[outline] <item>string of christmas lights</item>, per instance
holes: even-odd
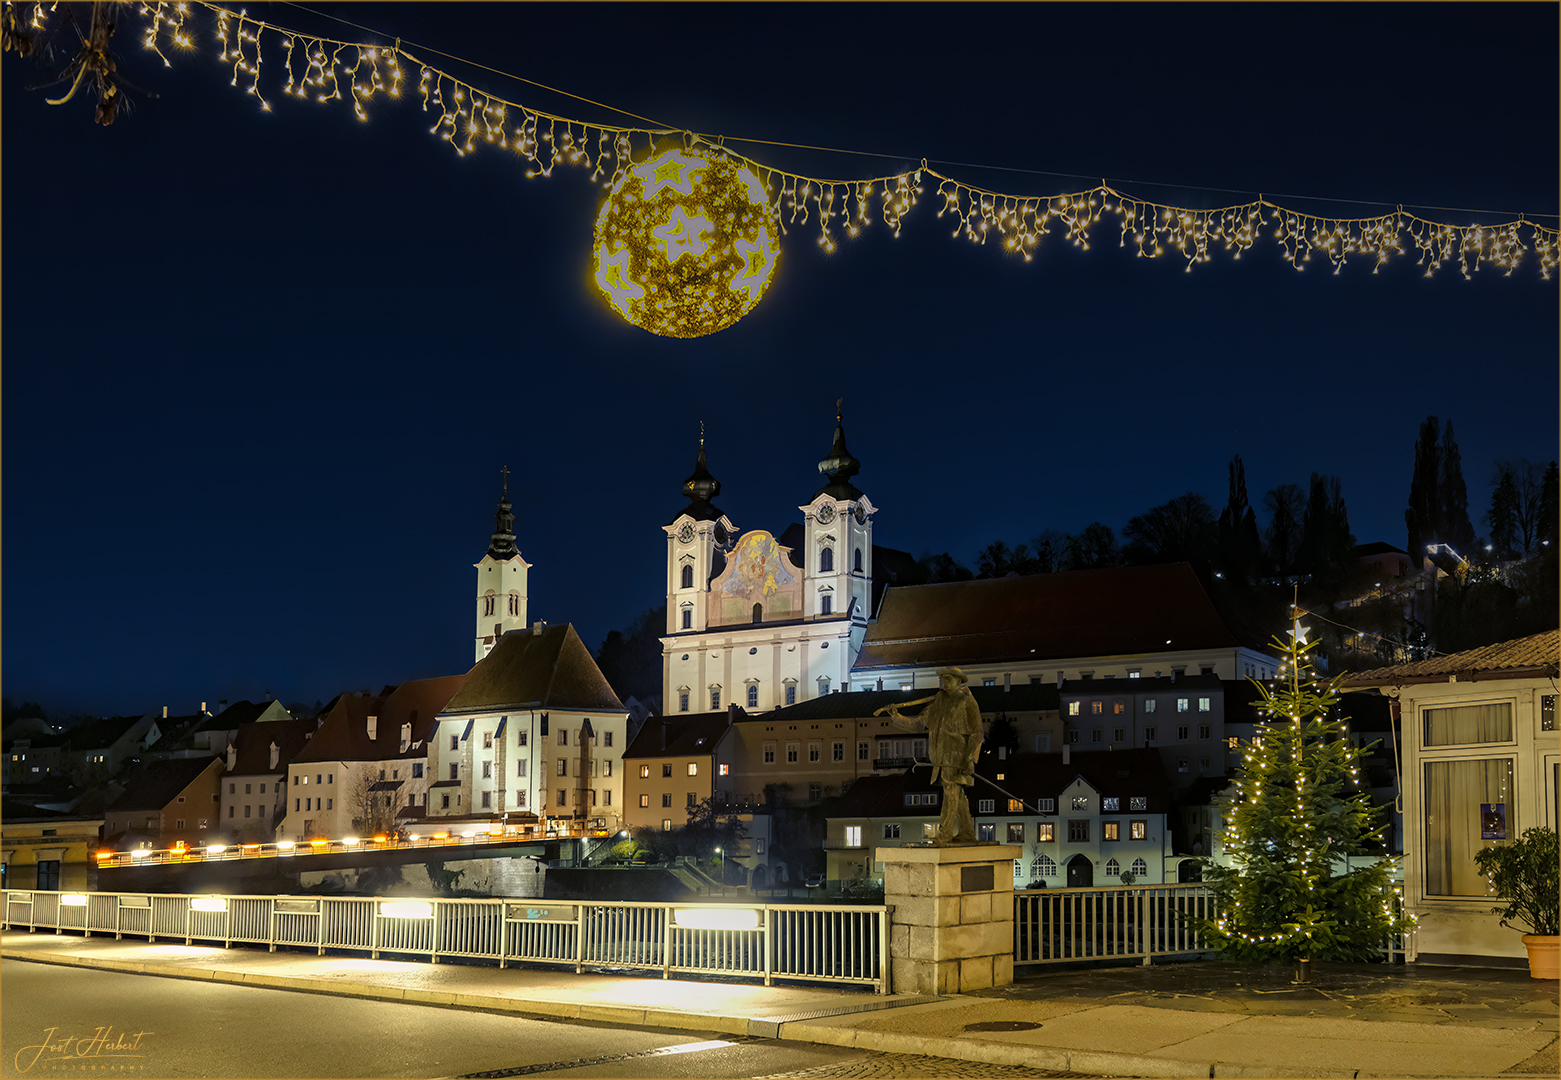
[[[681,137],[687,147],[703,142],[746,166],[762,180],[780,231],[809,227],[824,250],[835,251],[840,233],[854,238],[877,217],[896,235],[931,181],[942,201],[936,216],[953,220],[953,235],[981,245],[989,241],[1029,263],[1045,237],[1058,230],[1063,240],[1086,250],[1103,215],[1116,215],[1119,247],[1132,247],[1138,257],[1180,256],[1189,272],[1219,249],[1238,259],[1261,238],[1273,238],[1289,265],[1300,271],[1315,261],[1340,272],[1352,258],[1371,262],[1373,273],[1411,247],[1427,277],[1454,261],[1467,279],[1487,263],[1511,276],[1531,249],[1546,281],[1557,265],[1560,230],[1519,217],[1496,225],[1457,225],[1429,220],[1402,209],[1361,218],[1327,217],[1287,208],[1265,197],[1213,210],[1181,207],[1133,196],[1103,182],[1085,190],[1040,196],[1006,194],[958,180],[927,165],[867,179],[826,179],[785,171],[733,152],[721,137],[672,128],[615,126],[581,121],[492,95],[411,54],[398,40],[390,47],[299,33],[207,0],[170,3],[141,0],[134,12],[145,21],[140,43],[172,66],[164,47],[188,51],[200,47],[189,24],[192,7],[214,15],[213,48],[232,73],[231,85],[241,86],[268,112],[272,106],[260,87],[265,60],[282,65],[287,80],[280,92],[319,103],[350,99],[356,117],[363,123],[376,96],[403,97],[404,70],[415,72],[422,109],[436,117],[430,130],[463,156],[486,144],[514,152],[527,162],[526,176],[550,176],[559,165],[588,169],[592,181],[614,188],[636,162],[655,153],[658,142]],[[60,0],[34,0],[30,28],[43,31]]]

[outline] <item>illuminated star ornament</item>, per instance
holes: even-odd
[[[595,231],[595,281],[610,305],[630,323],[659,336],[690,338],[711,334],[733,325],[759,302],[771,279],[779,252],[778,225],[764,185],[745,165],[706,145],[666,151],[624,172],[600,210]]]

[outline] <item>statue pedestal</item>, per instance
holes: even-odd
[[[945,995],[1012,983],[1014,943],[1013,898],[1013,860],[1022,856],[1021,846],[988,843],[941,847],[879,848],[879,857],[884,865],[885,903],[893,906],[890,945],[892,992],[899,994]]]

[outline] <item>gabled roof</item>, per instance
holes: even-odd
[[[1407,556],[1408,552],[1385,542],[1380,541],[1357,545],[1352,553],[1358,558],[1365,558],[1385,554],[1398,554]]]
[[[157,717],[155,721],[160,737],[146,748],[149,753],[156,754],[167,753],[180,749],[187,749],[193,746],[193,734],[211,718],[208,713],[195,713],[177,716]]]
[[[440,710],[445,715],[529,707],[626,712],[571,623],[545,628],[539,633],[529,629],[512,631],[501,636],[490,653],[469,672],[462,687]]]
[[[742,709],[734,706],[731,710],[693,714],[679,714],[673,717],[649,717],[622,755],[624,759],[633,758],[681,756],[702,756],[711,754],[733,720],[749,719]]]
[[[1147,798],[1147,813],[1168,813],[1172,800],[1158,748],[1074,753],[1065,765],[1061,754],[1019,753],[1002,760],[984,755],[976,767],[977,783],[966,791],[977,818],[1015,816],[1006,810],[1007,794],[1022,800],[1028,809],[1015,813],[1034,814],[1039,798],[1055,799],[1076,780],[1082,778],[1102,796],[1122,798],[1122,814],[1131,813],[1127,799],[1138,795]],[[900,774],[866,776],[856,780],[831,811],[830,817],[864,817],[907,816],[903,795],[941,790],[930,782],[930,768],[917,767]],[[941,811],[933,806],[910,810],[911,816],[937,816]],[[995,810],[987,813],[979,812],[979,799],[995,799]],[[1058,803],[1056,813],[1065,816],[1067,809]]]
[[[65,739],[75,750],[82,751],[109,747],[124,737],[129,730],[143,720],[144,716],[110,716],[86,721],[64,732]]]
[[[148,762],[139,766],[125,778],[126,790],[107,808],[111,812],[150,810],[162,810],[172,803],[174,798],[214,764],[221,764],[218,757],[198,757]],[[216,818],[216,805],[202,807],[212,819]]]
[[[1551,630],[1534,635],[1431,659],[1369,670],[1349,676],[1342,685],[1349,688],[1403,685],[1417,683],[1484,680],[1549,676],[1556,677],[1561,663],[1561,630]]]
[[[236,751],[234,768],[229,772],[237,776],[285,773],[289,762],[306,746],[317,729],[319,722],[313,719],[247,723],[239,727],[233,743]],[[274,770],[270,764],[270,747],[274,742],[278,747],[278,760]]]
[[[230,730],[237,729],[243,724],[256,722],[267,711],[280,706],[274,699],[256,703],[241,699],[196,727],[193,731],[222,730]]]
[[[405,681],[382,696],[343,695],[338,698],[316,733],[294,757],[292,762],[339,761],[379,761],[402,758],[422,758],[427,756],[426,742],[433,732],[438,715],[469,678],[468,674]],[[402,725],[410,723],[410,742],[404,751],[400,747]],[[375,737],[369,738],[367,718],[376,716]]]
[[[1242,646],[1188,563],[1172,563],[889,588],[853,670],[859,672],[888,667],[1123,655]]]

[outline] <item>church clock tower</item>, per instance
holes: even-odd
[[[527,627],[527,575],[530,565],[522,558],[515,541],[514,528],[515,516],[507,496],[507,478],[509,470],[506,466],[501,470],[503,486],[495,517],[495,528],[487,553],[475,566],[477,573],[475,661],[481,661],[505,632]]]
[[[805,617],[812,619],[847,618],[855,625],[864,627],[870,615],[872,576],[872,516],[878,512],[866,495],[851,482],[862,464],[847,450],[840,409],[837,402],[837,426],[829,455],[817,464],[827,481],[806,505],[799,507],[805,516],[804,537],[807,578],[803,599]]]

